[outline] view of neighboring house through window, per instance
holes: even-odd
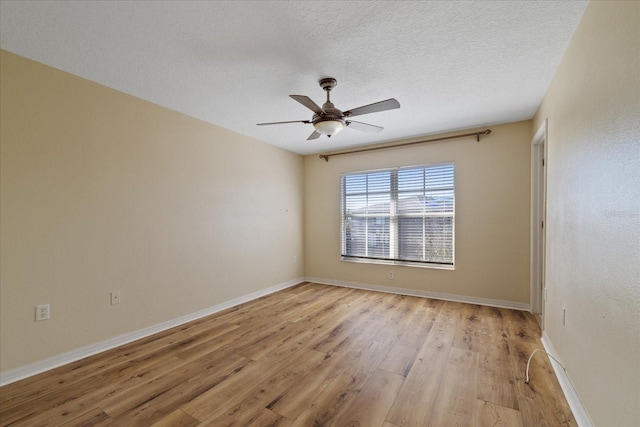
[[[342,260],[431,264],[446,266],[454,266],[454,163],[361,172],[344,174],[341,179],[342,217]]]

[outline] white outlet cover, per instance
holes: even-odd
[[[36,321],[41,321],[48,320],[50,316],[50,308],[49,304],[44,304],[42,305],[37,305],[36,308]]]
[[[112,292],[111,293],[111,305],[113,305],[120,304],[120,292],[118,291],[114,291]]]

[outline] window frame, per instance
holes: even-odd
[[[455,270],[455,206],[456,192],[455,161],[437,163],[368,170],[356,171],[342,173],[340,177],[340,249],[341,261],[359,263],[389,265],[401,265],[425,268]],[[435,168],[443,166],[451,166],[453,183],[450,189],[453,194],[451,212],[444,212],[438,215],[429,215],[439,217],[450,217],[452,222],[451,227],[451,263],[442,263],[430,261],[422,261],[399,258],[399,250],[400,242],[398,238],[399,218],[410,216],[399,215],[397,207],[399,196],[398,172],[402,170]],[[388,216],[389,220],[389,252],[394,258],[346,255],[346,225],[347,221],[346,206],[347,193],[345,186],[346,177],[362,174],[390,172],[390,207]],[[382,213],[371,217],[364,216],[364,219],[386,217]],[[368,230],[366,233],[365,242],[368,237]],[[369,194],[368,191],[362,194]]]

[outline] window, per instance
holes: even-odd
[[[341,178],[342,260],[448,266],[454,266],[454,163],[342,174]]]

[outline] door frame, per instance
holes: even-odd
[[[540,316],[542,329],[544,330],[544,319],[546,295],[545,265],[547,224],[546,223],[546,206],[548,155],[548,139],[547,135],[548,131],[547,119],[546,118],[533,137],[531,144],[531,210],[530,289],[531,312]]]

